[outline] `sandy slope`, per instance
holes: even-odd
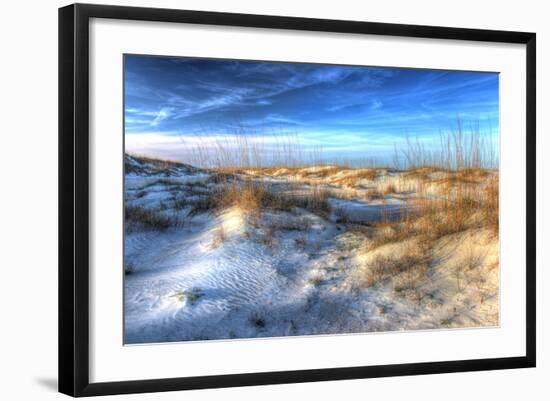
[[[498,324],[498,241],[482,230],[439,239],[418,289],[411,291],[402,283],[407,277],[400,275],[369,287],[360,285],[371,260],[377,257],[396,257],[407,252],[407,243],[389,244],[374,250],[365,249],[363,233],[349,229],[354,221],[375,221],[404,207],[398,196],[368,202],[350,194],[349,199],[335,198],[330,200],[334,210],[347,213],[347,224],[342,224],[334,213],[327,219],[303,210],[288,212],[264,212],[259,222],[234,207],[215,215],[205,213],[189,216],[190,207],[174,208],[171,203],[181,195],[191,202],[212,185],[208,181],[212,173],[183,167],[171,168],[169,175],[161,168],[137,166],[126,178],[126,204],[158,209],[179,219],[182,223],[166,230],[136,229],[126,230],[125,263],[130,273],[125,276],[125,342],[133,343],[275,336],[494,325]],[[474,255],[478,266],[475,271],[453,274],[457,265],[464,266]],[[300,191],[309,183],[296,182],[291,186],[281,186],[281,190]],[[283,184],[289,179],[274,175],[269,178]],[[307,229],[297,229],[292,224],[301,220]]]

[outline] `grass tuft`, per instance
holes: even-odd
[[[126,227],[131,230],[139,227],[143,227],[151,229],[162,230],[168,229],[168,228],[177,224],[178,220],[174,217],[170,217],[164,214],[160,211],[147,208],[140,206],[134,206],[126,205],[125,210],[125,219]]]
[[[196,202],[190,214],[196,214],[209,212],[213,213],[222,211],[230,207],[237,207],[244,212],[255,217],[259,217],[264,209],[290,212],[297,208],[305,209],[322,216],[328,216],[331,209],[328,200],[330,193],[317,187],[312,187],[308,192],[301,194],[291,194],[276,190],[266,183],[248,181],[242,182],[238,182],[234,181],[213,190]]]

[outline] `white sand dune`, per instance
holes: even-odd
[[[125,342],[129,344],[196,340],[346,333],[414,329],[491,326],[498,324],[498,240],[490,239],[483,230],[441,239],[434,247],[433,263],[421,281],[422,299],[416,300],[406,291],[397,292],[396,288],[406,277],[399,276],[370,287],[359,286],[371,259],[379,256],[395,257],[408,251],[406,244],[389,244],[372,251],[364,249],[364,234],[349,229],[349,224],[360,224],[364,226],[401,213],[406,203],[397,195],[370,202],[351,192],[348,200],[341,197],[329,199],[333,210],[345,215],[348,225],[341,223],[336,213],[323,217],[302,209],[290,211],[265,211],[259,221],[251,219],[244,210],[229,208],[220,213],[190,213],[193,201],[216,185],[208,181],[213,173],[192,168],[170,167],[169,175],[157,166],[145,165],[138,159],[132,159],[135,168],[126,177],[126,204],[158,211],[177,220],[178,224],[163,230],[134,227],[126,230],[125,245]],[[455,277],[454,266],[465,262],[460,258],[473,253],[479,264],[482,284],[469,277]],[[291,183],[279,176],[272,178],[280,190],[298,193],[308,189],[308,183]],[[177,208],[174,203],[181,197],[189,203]],[[298,221],[305,226],[303,230],[292,225]]]

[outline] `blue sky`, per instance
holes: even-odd
[[[449,130],[456,126],[457,118],[464,125],[477,124],[482,135],[498,138],[499,116],[499,74],[491,73],[325,65],[140,56],[125,55],[125,136],[128,151],[183,160],[189,149],[182,145],[201,137],[230,135],[237,132],[253,137],[259,135],[271,137],[295,134],[306,147],[321,147],[328,158],[384,157],[408,136],[428,142],[438,140],[440,131]]]

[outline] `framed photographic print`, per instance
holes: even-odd
[[[74,396],[83,396],[530,367],[535,366],[535,33],[530,33],[175,10],[76,4],[59,9],[59,391]]]

